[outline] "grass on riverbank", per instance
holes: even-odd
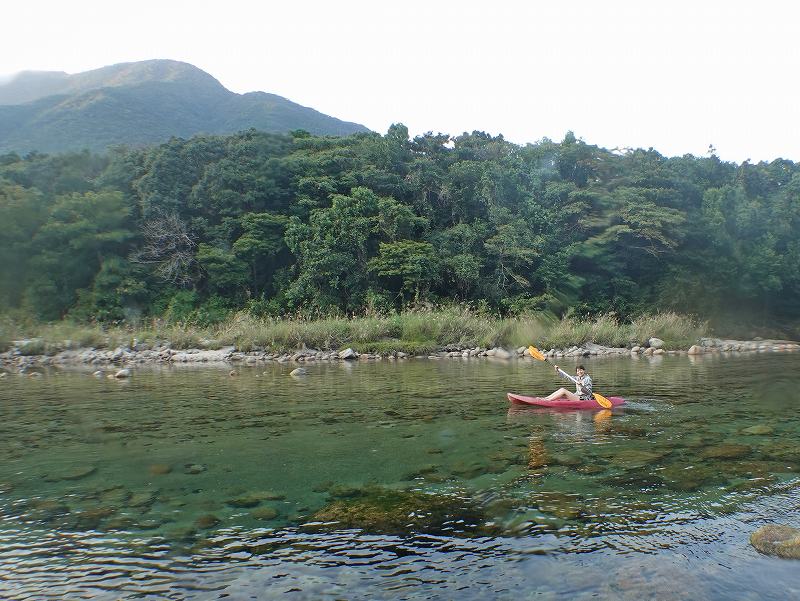
[[[166,324],[156,321],[138,328],[114,327],[108,328],[64,322],[49,324],[18,324],[9,319],[0,321],[0,350],[8,350],[14,340],[29,339],[21,348],[24,355],[52,354],[61,350],[93,347],[99,349],[133,345],[134,341],[149,347],[167,345],[173,349],[210,348],[232,345],[242,351],[256,350],[289,351],[303,347],[330,350],[352,347],[359,352],[387,353],[397,351],[413,354],[425,354],[447,346],[466,348],[503,346],[511,349],[532,344],[544,349],[564,348],[589,342],[617,347],[646,342],[652,336],[661,338],[668,349],[686,349],[707,333],[705,324],[699,324],[690,317],[669,313],[642,316],[629,323],[622,323],[610,315],[588,318],[568,317],[560,320],[540,314],[509,318],[487,316],[462,308],[455,307],[430,310],[416,310],[394,315],[347,318],[332,317],[313,320],[299,319],[257,319],[243,312],[212,328],[200,328],[185,324]]]

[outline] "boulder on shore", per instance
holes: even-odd
[[[512,354],[505,349],[501,347],[495,347],[493,357],[501,359],[510,359]]]
[[[663,347],[664,345],[664,341],[660,339],[655,337],[651,337],[648,342],[649,346],[654,349],[659,349]]]

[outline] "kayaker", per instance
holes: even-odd
[[[592,378],[587,374],[583,365],[578,365],[576,369],[576,377],[570,376],[557,365],[554,365],[556,372],[563,377],[574,382],[576,386],[576,390],[574,393],[564,388],[560,388],[545,398],[549,401],[561,398],[566,398],[573,401],[582,400],[593,400],[592,389]]]

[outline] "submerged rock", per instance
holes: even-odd
[[[84,478],[95,473],[98,469],[94,466],[81,466],[72,468],[60,474],[60,479],[65,480],[76,480]]]
[[[164,464],[153,464],[148,467],[148,471],[150,475],[164,475],[169,474],[172,470],[171,466]]]
[[[762,527],[751,534],[750,539],[751,544],[760,552],[768,555],[772,555],[789,559],[800,559],[800,529],[784,525],[776,525],[770,524]]]
[[[661,451],[654,451],[638,449],[624,449],[613,456],[612,461],[620,464],[634,466],[641,466],[651,464],[663,458],[668,453]]]
[[[707,467],[694,465],[686,465],[679,464],[669,466],[659,473],[664,480],[667,487],[673,490],[684,492],[695,491],[703,487],[719,481],[719,475],[717,471]]]
[[[158,495],[154,492],[145,491],[141,492],[134,492],[126,504],[130,507],[143,507],[151,505],[156,501]]]
[[[437,532],[454,528],[464,531],[474,531],[482,525],[485,515],[470,502],[457,496],[434,495],[413,491],[400,491],[377,488],[362,489],[362,494],[355,498],[337,499],[313,514],[310,521],[330,523],[339,528],[358,528],[368,532],[385,533],[403,533],[411,531]]]
[[[242,496],[226,500],[226,504],[232,507],[239,508],[249,508],[257,506],[261,503],[261,499],[256,497],[247,495]]]
[[[749,445],[737,444],[722,444],[710,447],[701,452],[701,456],[707,459],[739,459],[745,457],[751,453],[752,449]]]
[[[226,500],[226,503],[230,506],[240,508],[250,508],[259,505],[262,501],[269,500],[275,500],[284,499],[283,495],[270,491],[252,491],[243,494],[237,497]]]
[[[121,486],[116,487],[104,490],[99,493],[98,497],[103,503],[107,503],[113,505],[124,505],[131,497],[130,491]]]
[[[194,526],[199,529],[208,529],[214,527],[220,523],[220,519],[212,514],[206,514],[198,517],[194,522]]]
[[[741,433],[745,435],[766,435],[771,434],[774,430],[774,428],[770,426],[762,424],[752,426],[748,427],[741,430]]]
[[[575,454],[564,453],[562,454],[554,454],[552,457],[552,462],[559,465],[563,466],[572,467],[580,466],[585,461],[582,457]]]
[[[256,519],[261,520],[269,520],[273,519],[278,516],[278,512],[275,508],[268,506],[262,506],[264,507],[259,507],[251,511],[251,516]]]
[[[302,368],[297,368],[293,370],[292,370],[289,375],[297,377],[298,376],[304,376],[308,373],[306,369]]]
[[[578,495],[551,491],[543,491],[534,494],[530,499],[535,506],[541,511],[561,519],[579,519],[584,513],[584,502]]]

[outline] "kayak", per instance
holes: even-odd
[[[507,393],[508,400],[514,404],[554,408],[571,409],[594,409],[599,410],[604,408],[594,400],[581,400],[573,401],[568,399],[548,400],[542,398],[525,396],[511,393]],[[607,397],[614,407],[622,405],[625,401],[622,397]]]

